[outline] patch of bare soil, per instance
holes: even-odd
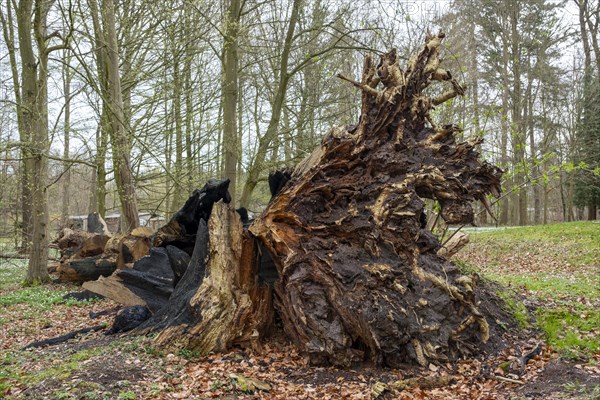
[[[563,360],[554,360],[546,365],[540,373],[535,378],[532,382],[516,391],[516,393],[527,399],[542,399],[546,400],[555,399],[600,399],[600,369],[594,370],[582,366],[571,361]]]

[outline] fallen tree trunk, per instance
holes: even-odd
[[[449,224],[473,223],[472,200],[487,202],[486,194],[499,195],[502,170],[480,160],[475,149],[479,139],[457,144],[454,134],[461,130],[455,125],[436,126],[429,113],[434,107],[464,92],[448,71],[439,68],[438,52],[444,35],[429,36],[420,53],[412,57],[404,71],[394,50],[382,56],[377,65],[367,56],[361,83],[342,77],[362,90],[362,110],[358,126],[333,129],[310,156],[271,185],[275,197],[246,232],[234,210],[218,200],[228,203],[227,180],[208,185],[215,190],[194,193],[174,218],[153,237],[153,246],[180,248],[192,255],[186,270],[182,259],[172,264],[174,292],[157,307],[149,307],[150,297],[141,300],[154,314],[135,331],[140,332],[158,331],[157,344],[172,348],[186,347],[205,353],[239,345],[256,347],[270,328],[274,310],[281,319],[286,335],[314,362],[347,366],[364,360],[395,367],[408,363],[423,365],[470,356],[502,344],[502,327],[512,319],[500,309],[501,300],[474,276],[466,276],[439,254],[441,243],[423,224],[425,198],[439,202],[442,218]],[[432,82],[448,81],[452,89],[433,98],[423,92]],[[134,291],[120,270],[104,281]],[[269,263],[277,269],[266,273],[260,267]],[[153,277],[148,272],[144,279],[149,282]]]

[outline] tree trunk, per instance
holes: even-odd
[[[109,115],[111,140],[116,183],[126,230],[130,231],[140,225],[137,207],[137,201],[135,193],[135,184],[130,162],[130,146],[126,126],[121,87],[121,80],[119,70],[119,53],[116,32],[116,26],[114,14],[114,0],[103,0],[101,10],[103,26],[103,35],[106,45],[106,50],[104,54],[105,69],[107,82],[108,98],[104,99]]]
[[[224,351],[231,346],[236,345],[258,348],[259,340],[271,325],[271,289],[265,285],[258,285],[255,278],[258,273],[256,259],[257,253],[255,242],[249,234],[244,232],[240,219],[232,207],[221,202],[214,205],[208,225],[208,262],[202,283],[184,308],[188,317],[182,320],[181,313],[170,313],[177,316],[156,338],[157,344],[170,348],[176,349],[184,347],[195,350],[203,354],[213,351]]]
[[[20,1],[17,13],[18,32],[20,49],[22,74],[21,78],[22,120],[23,137],[27,138],[26,144],[29,150],[25,152],[25,164],[30,165],[28,180],[29,189],[31,196],[31,210],[32,229],[31,234],[31,251],[26,283],[34,284],[49,281],[49,276],[47,270],[48,250],[47,226],[48,222],[46,185],[48,168],[47,161],[47,153],[49,148],[48,135],[47,81],[48,71],[48,59],[49,53],[45,37],[46,33],[46,18],[51,2],[41,4],[30,1]],[[38,54],[34,56],[34,38]],[[31,19],[34,14],[33,25]],[[23,194],[27,193],[24,187]]]
[[[228,4],[225,23],[226,27],[223,52],[223,77],[222,81],[223,107],[223,141],[222,145],[224,156],[224,178],[230,180],[231,184],[231,193],[234,203],[236,202],[237,172],[238,156],[240,151],[237,147],[238,140],[237,123],[238,74],[238,34],[240,30],[240,0],[227,0]]]
[[[22,88],[20,83],[19,70],[19,65],[17,62],[14,25],[12,7],[12,2],[6,2],[7,14],[5,19],[3,13],[0,13],[0,21],[2,25],[4,39],[7,46],[11,69],[17,116],[17,122],[19,133],[19,138],[21,143],[30,143],[29,131],[25,124],[29,122],[23,119],[23,106],[21,92]],[[31,154],[27,145],[20,149],[23,160],[20,165],[20,212],[21,220],[20,224],[21,240],[21,250],[24,254],[29,251],[31,242],[32,228],[31,195],[30,177],[31,173]],[[17,15],[17,28],[19,40],[21,35],[19,26],[24,23],[31,23],[24,21],[20,21],[21,16]],[[21,57],[23,56],[23,51],[31,55],[30,50],[22,48],[20,43],[19,50]],[[18,7],[17,12],[19,11],[20,7],[24,7],[27,3],[23,3]],[[33,81],[27,83],[27,87],[31,85]],[[30,3],[27,7],[31,7]]]
[[[66,226],[68,220],[69,212],[70,194],[69,196],[70,180],[70,173],[71,163],[68,161],[70,156],[70,129],[71,101],[71,81],[72,77],[70,67],[70,57],[66,49],[64,54],[63,75],[63,84],[65,100],[64,111],[64,129],[63,127],[64,137],[63,163],[62,190],[61,221],[62,226]]]
[[[508,151],[509,121],[508,122],[509,114],[509,59],[510,59],[507,40],[504,34],[502,37],[502,52],[503,56],[502,69],[502,100],[501,123],[501,146],[500,150],[501,154],[500,159],[501,166],[506,170],[509,166]],[[510,216],[509,213],[512,196],[505,196],[505,198],[500,201],[500,214],[499,221],[501,225],[508,225]],[[510,178],[507,178],[506,186],[510,188],[513,184]]]

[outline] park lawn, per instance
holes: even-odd
[[[482,232],[470,232],[470,243],[455,257],[458,261],[479,270],[483,276],[504,284],[529,305],[530,319],[546,333],[548,343],[564,356],[588,361],[594,363],[600,353],[600,222],[586,221],[541,226],[508,228]],[[516,313],[523,313],[524,307],[514,306]],[[519,315],[521,321],[526,317]]]

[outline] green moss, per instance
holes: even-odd
[[[118,398],[120,400],[136,400],[137,398],[135,392],[128,390],[130,391],[124,391],[119,393]]]
[[[66,380],[75,372],[80,369],[81,362],[85,361],[104,351],[100,346],[99,348],[88,349],[77,352],[64,359],[57,359],[51,366],[30,372],[26,371],[20,366],[28,362],[35,361],[37,356],[33,353],[22,351],[10,353],[6,353],[0,360],[0,393],[13,386],[26,385],[34,385],[46,379],[53,379]]]

